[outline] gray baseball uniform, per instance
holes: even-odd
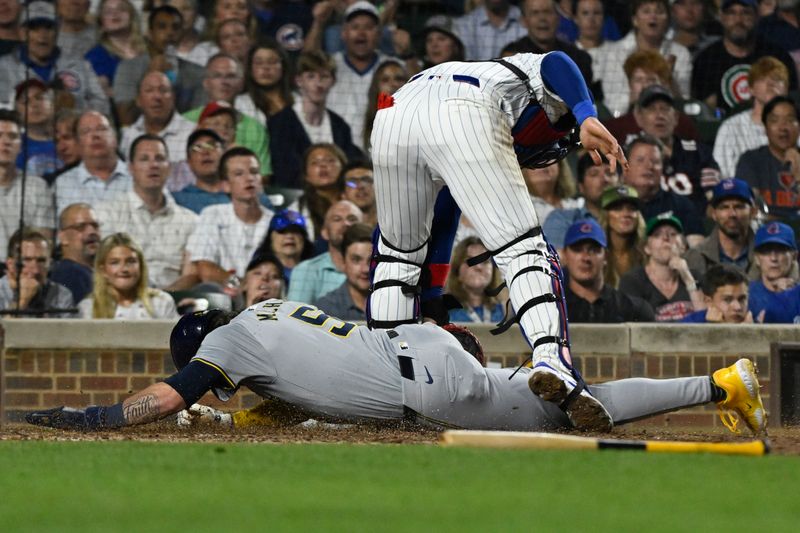
[[[373,330],[331,317],[312,306],[300,303],[269,300],[249,307],[228,325],[215,330],[206,337],[193,360],[212,366],[224,376],[230,387],[214,391],[226,401],[242,384],[263,397],[274,397],[301,408],[317,417],[352,421],[412,419],[439,427],[458,427],[472,429],[537,430],[571,426],[566,416],[553,404],[540,399],[528,389],[528,369],[523,369],[512,377],[513,369],[485,369],[446,331],[432,324],[402,325],[393,330]],[[708,376],[664,380],[630,379],[592,386],[592,391],[610,412],[616,424],[710,401],[711,391]]]

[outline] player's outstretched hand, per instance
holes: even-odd
[[[612,171],[616,171],[617,163],[621,164],[623,168],[627,168],[627,160],[623,152],[622,148],[614,137],[599,120],[593,117],[589,117],[580,125],[580,138],[582,146],[588,151],[593,160],[596,165],[602,164],[601,153],[608,161]]]
[[[25,418],[28,423],[35,425],[49,427],[59,429],[75,429],[84,430],[88,429],[85,410],[81,409],[76,409],[64,406],[51,409],[36,411],[27,414]]]
[[[233,420],[231,415],[222,411],[215,409],[211,407],[199,404],[192,404],[189,408],[181,411],[177,415],[177,425],[183,427],[195,426],[198,422],[215,424],[229,428],[233,426]]]

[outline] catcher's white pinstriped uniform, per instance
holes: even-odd
[[[432,207],[439,187],[445,182],[459,206],[472,223],[488,249],[497,250],[540,224],[526,187],[514,149],[511,131],[530,102],[529,87],[505,65],[492,62],[452,62],[436,66],[415,76],[394,95],[394,105],[377,112],[372,138],[378,217],[382,235],[397,251],[381,241],[378,253],[406,259],[421,265],[425,256],[425,243],[431,232]],[[546,89],[539,73],[545,55],[518,54],[505,59],[529,75],[529,86],[552,124],[571,110],[559,97]],[[493,257],[508,282],[524,268],[535,266],[550,271],[546,257],[524,253],[530,250],[547,251],[546,241],[540,235],[527,238]],[[373,291],[370,302],[371,317],[380,321],[400,321],[414,318],[414,299],[402,293],[400,287],[385,287]],[[544,336],[558,337],[562,328],[557,306],[553,302],[536,305],[521,316],[520,323],[530,344]],[[509,286],[512,305],[517,309],[535,297],[552,292],[552,278],[545,272],[524,272]],[[417,282],[420,270],[404,263],[380,262],[376,268],[373,281],[398,280],[414,286]],[[534,349],[534,358],[557,359],[560,348],[559,344],[547,343]]]
[[[474,429],[533,430],[570,426],[567,417],[559,408],[531,394],[527,384],[529,369],[523,369],[509,380],[514,369],[489,369],[481,367],[450,333],[432,324],[399,326],[394,330],[373,330],[328,317],[315,308],[301,303],[270,300],[249,307],[230,323],[211,332],[204,340],[195,358],[218,369],[229,382],[230,388],[214,391],[223,399],[228,399],[239,386],[245,386],[263,397],[274,397],[298,407],[318,418],[355,421],[398,420],[410,416],[418,422]],[[708,376],[665,380],[631,379],[593,386],[593,391],[609,410],[616,424],[675,409],[711,401],[711,391]]]

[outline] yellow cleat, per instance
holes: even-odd
[[[751,360],[742,358],[729,367],[720,369],[713,373],[712,378],[715,384],[727,392],[726,399],[717,403],[719,410],[720,418],[725,426],[734,433],[741,433],[737,427],[739,421],[732,413],[736,413],[745,423],[756,436],[766,434],[767,416],[761,398],[755,366]]]

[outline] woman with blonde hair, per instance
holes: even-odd
[[[601,197],[601,209],[600,224],[606,235],[608,244],[606,265],[604,271],[604,280],[607,285],[617,288],[621,277],[633,268],[643,266],[645,262],[644,246],[645,238],[645,223],[640,210],[638,194],[634,188],[624,185],[606,188]]]
[[[583,207],[583,200],[574,198],[577,192],[577,187],[571,171],[566,160],[562,160],[546,167],[533,169],[523,168],[522,173],[524,179],[540,221],[546,220],[548,215],[556,209],[569,209]]]
[[[131,59],[146,51],[146,45],[141,30],[140,20],[136,10],[129,0],[101,0],[98,6],[97,17],[99,30],[98,43],[86,53],[85,58],[91,65],[108,96],[113,96],[111,86],[119,63],[124,59]]]
[[[130,320],[172,318],[178,318],[175,304],[171,296],[162,290],[147,287],[148,271],[141,247],[126,233],[115,233],[104,238],[101,242],[96,255],[94,267],[94,287],[90,296],[80,302],[78,306],[82,318],[108,318]]]
[[[497,267],[490,261],[486,261],[474,266],[467,265],[466,260],[487,251],[481,240],[476,235],[465,238],[456,245],[453,251],[450,270],[446,281],[445,292],[456,298],[462,305],[463,309],[454,309],[450,311],[449,317],[452,322],[469,322],[498,323],[504,318],[504,307],[503,300],[497,296],[487,295],[486,291],[502,284],[502,277]]]

